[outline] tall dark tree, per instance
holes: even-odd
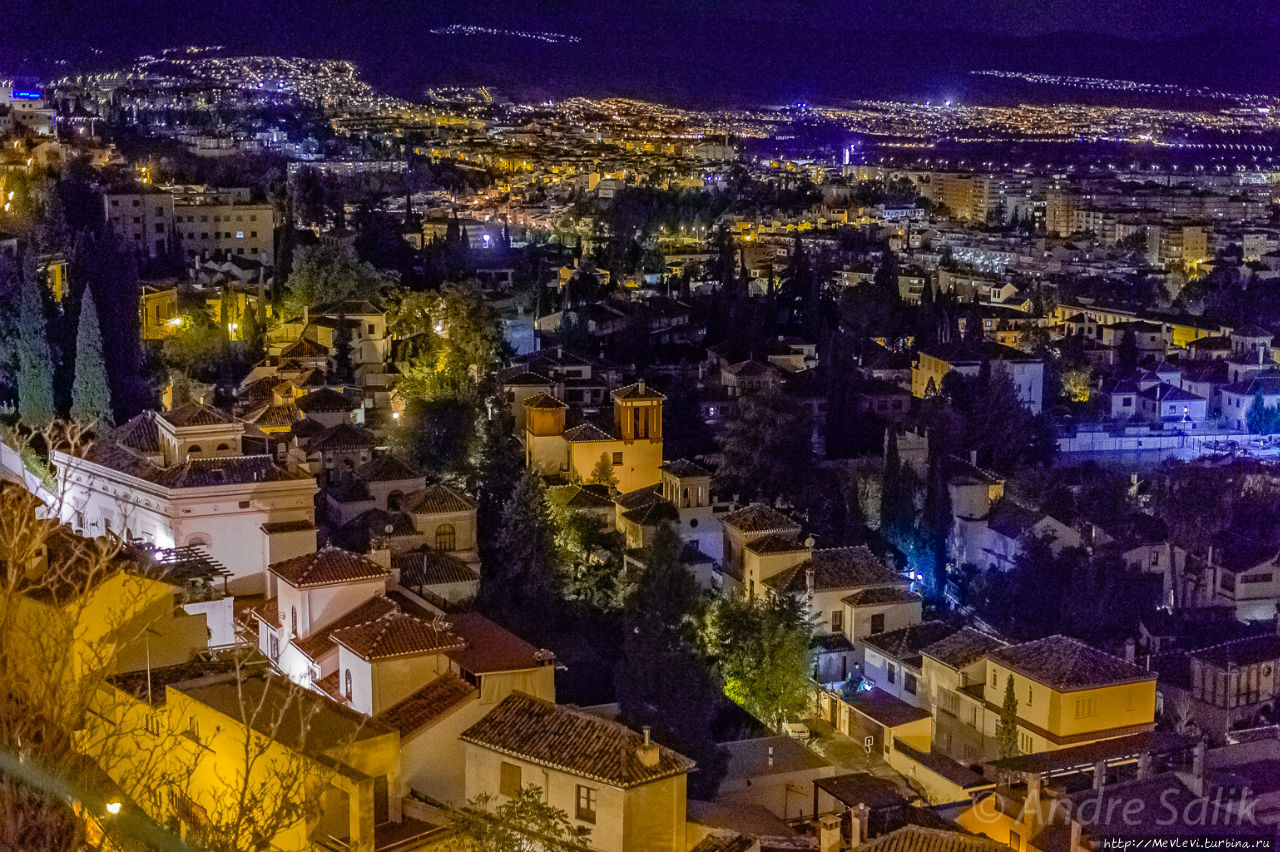
[[[111,422],[111,410],[110,390],[98,313],[92,292],[87,287],[82,296],[76,344],[75,372],[70,413],[72,418],[86,423],[107,424]]]
[[[699,771],[689,779],[690,794],[701,800],[713,797],[726,768],[726,754],[710,735],[717,708],[724,697],[707,660],[699,652],[695,637],[695,625],[702,606],[699,588],[690,572],[679,560],[682,542],[673,527],[661,526],[646,550],[645,565],[627,607],[623,657],[614,677],[621,718],[632,726],[650,726],[656,740],[696,760]]]
[[[17,313],[18,319],[16,347],[18,412],[23,423],[34,428],[44,427],[56,416],[53,391],[52,359],[47,335],[43,301],[30,262],[21,264],[17,272],[19,276]]]
[[[1018,702],[1015,694],[1013,677],[1011,673],[1006,680],[1005,692],[996,729],[996,737],[1000,758],[1016,757],[1020,752],[1018,737],[1018,723],[1017,716]]]
[[[879,510],[881,532],[896,542],[901,541],[911,533],[914,514],[913,496],[900,456],[896,430],[889,429],[887,433],[882,479]]]
[[[555,621],[553,586],[556,553],[553,529],[541,481],[535,473],[525,471],[501,511],[501,521],[494,544],[491,563],[484,566],[479,594],[481,608],[504,622],[535,637],[545,635]]]

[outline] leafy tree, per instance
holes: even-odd
[[[293,269],[285,285],[288,292],[284,302],[286,315],[297,316],[302,314],[303,308],[339,300],[353,298],[377,300],[388,281],[372,266],[359,262],[352,252],[333,246],[315,246],[299,251],[293,259]]]
[[[723,464],[717,474],[722,491],[762,497],[771,500],[790,493],[813,467],[810,437],[812,428],[808,412],[796,401],[773,388],[739,397],[738,416],[728,424],[722,437]]]
[[[996,737],[1000,758],[1008,758],[1016,756],[1020,753],[1018,739],[1018,723],[1017,718],[1018,702],[1015,694],[1013,677],[1011,673],[1007,678],[1005,692],[996,729]]]
[[[766,598],[723,597],[714,604],[707,619],[707,644],[723,681],[726,695],[774,730],[780,730],[783,723],[799,717],[811,702],[814,655],[811,645],[812,625],[802,603],[790,596],[771,596]]]
[[[451,852],[585,852],[589,847],[590,829],[572,824],[566,812],[547,803],[540,787],[528,784],[499,805],[496,798],[483,793],[474,798],[458,813],[459,831],[447,843]]]
[[[611,489],[616,489],[618,482],[609,453],[602,453],[599,459],[593,468],[587,480],[588,484],[604,485]]]
[[[1263,392],[1260,388],[1255,394],[1245,418],[1247,428],[1250,433],[1268,435],[1280,432],[1280,405],[1274,406],[1267,405]]]
[[[72,392],[71,416],[75,419],[90,423],[110,424],[111,418],[110,391],[103,350],[103,344],[97,309],[91,291],[87,288],[82,297],[76,348],[75,375]]]
[[[23,423],[34,428],[42,427],[50,423],[55,416],[53,390],[52,359],[46,329],[43,304],[33,270],[25,263],[19,274],[17,314],[18,318],[17,339],[14,343],[17,351],[17,378],[18,412]]]
[[[622,660],[615,673],[615,684],[622,719],[631,726],[649,725],[658,740],[697,761],[700,771],[690,778],[690,793],[701,800],[713,797],[726,767],[726,754],[710,735],[722,693],[709,664],[696,645],[696,621],[704,605],[695,579],[679,559],[682,543],[673,526],[662,525],[646,549],[645,565],[625,610],[627,614]]]

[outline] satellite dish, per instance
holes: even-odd
[[[812,549],[816,543],[816,539],[811,535],[804,540],[804,544],[806,548]]]

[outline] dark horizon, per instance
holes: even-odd
[[[235,53],[295,55],[352,60],[371,83],[393,94],[418,99],[429,85],[488,85],[517,98],[620,95],[707,106],[881,98],[970,97],[991,89],[974,81],[968,72],[987,69],[1106,77],[1280,95],[1280,64],[1271,41],[1280,28],[1280,10],[1263,0],[1232,0],[1214,5],[1215,19],[1228,22],[1211,34],[1192,3],[1164,0],[1103,4],[1089,0],[1043,0],[1036,2],[920,0],[909,7],[872,0],[850,13],[800,2],[647,3],[642,10],[621,2],[514,3],[507,0],[465,4],[449,0],[424,8],[410,2],[355,3],[332,0],[306,4],[257,0],[198,0],[177,10],[155,0],[94,4],[73,0],[23,12],[24,25],[0,32],[0,73],[54,74],[61,70],[101,70],[118,67],[135,55],[191,44],[222,44]],[[430,30],[452,24],[556,32],[582,39],[576,43],[549,43],[511,36],[437,35]],[[1112,7],[1131,10],[1128,19]]]

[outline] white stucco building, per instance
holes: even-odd
[[[62,520],[84,535],[112,533],[164,547],[198,546],[229,571],[228,588],[234,594],[255,594],[266,590],[266,571],[269,564],[315,551],[314,498],[317,488],[313,476],[281,467],[271,456],[243,454],[244,425],[210,406],[194,402],[165,413],[145,412],[104,435],[79,456],[55,450],[50,455],[57,472]]]

